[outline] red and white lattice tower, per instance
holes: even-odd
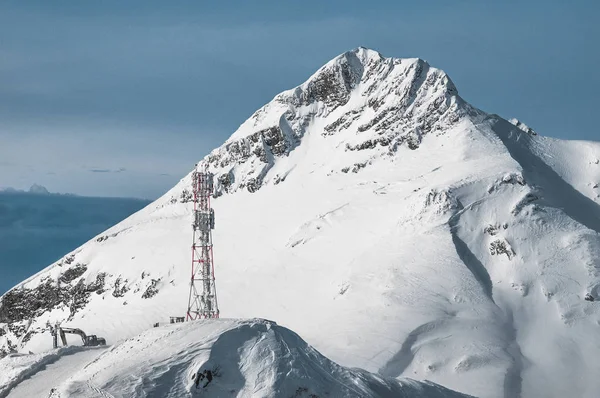
[[[194,211],[193,222],[192,269],[187,315],[185,319],[190,320],[209,318],[219,318],[214,271],[212,234],[214,228],[214,211],[211,207],[210,201],[213,191],[213,174],[207,171],[201,172],[195,170],[192,175]]]

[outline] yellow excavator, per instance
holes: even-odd
[[[87,335],[83,330],[76,328],[66,328],[56,324],[55,326],[49,325],[50,330],[53,337],[53,348],[58,348],[58,341],[59,335],[63,346],[67,346],[66,334],[75,334],[80,336],[82,340],[84,346],[97,346],[106,345],[106,341],[103,337],[98,337],[95,335]]]

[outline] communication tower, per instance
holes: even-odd
[[[214,271],[212,233],[214,227],[214,211],[211,207],[210,201],[213,191],[214,175],[205,169],[202,173],[196,169],[192,174],[193,196],[194,209],[193,218],[192,270],[186,320],[193,320],[207,318],[219,318]]]

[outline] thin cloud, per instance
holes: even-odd
[[[122,167],[118,169],[101,169],[97,168],[89,169],[90,172],[97,173],[121,173],[126,171],[127,169],[123,167]]]

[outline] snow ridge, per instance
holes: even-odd
[[[205,160],[218,178],[217,195],[245,189],[253,193],[266,183],[278,184],[284,180],[293,168],[283,166],[278,174],[272,170],[282,157],[286,157],[300,145],[307,131],[324,136],[320,145],[335,147],[334,151],[358,151],[377,148],[380,155],[393,155],[402,144],[417,149],[424,135],[431,133],[441,134],[467,114],[475,115],[479,112],[466,104],[458,95],[458,91],[448,76],[442,71],[432,67],[424,60],[387,58],[372,50],[358,48],[337,57],[325,65],[300,86],[277,95],[272,101],[254,113],[227,141],[225,145],[211,152]],[[350,168],[339,167],[338,172]]]
[[[252,320],[216,320],[193,322],[182,325],[170,325],[149,330],[111,349],[74,374],[70,379],[57,388],[53,398],[76,396],[81,397],[92,396],[100,390],[105,396],[123,397],[136,396],[186,397],[198,395],[212,397],[230,396],[245,397],[296,397],[300,398],[319,397],[423,397],[434,398],[467,397],[430,382],[423,383],[408,379],[395,380],[373,375],[364,371],[344,368],[332,362],[308,345],[296,334],[270,321],[256,319]],[[194,388],[194,374],[207,369],[211,370],[215,378],[204,388]]]

